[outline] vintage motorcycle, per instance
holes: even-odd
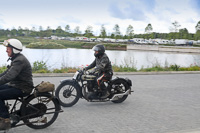
[[[51,125],[57,118],[59,113],[62,112],[63,112],[59,103],[58,99],[50,92],[40,92],[35,88],[34,87],[34,91],[29,95],[25,97],[19,97],[16,99],[6,100],[6,105],[9,111],[11,123],[11,128],[17,127],[20,126],[25,125],[31,128],[36,129],[42,129],[47,127]],[[8,130],[4,131],[7,132]]]
[[[101,98],[103,92],[99,89],[96,90],[94,87],[94,81],[96,80],[96,76],[92,75],[87,71],[82,70],[78,70],[74,75],[72,79],[68,80],[63,80],[56,89],[55,94],[58,99],[60,102],[61,106],[66,107],[70,107],[77,103],[80,97],[81,98],[88,100],[86,101],[93,102],[102,102],[111,101],[114,103],[122,103],[128,96],[133,91],[131,90],[132,82],[130,79],[126,78],[121,78],[117,77],[117,78],[105,81],[104,82],[105,85],[110,94],[109,95],[109,96],[105,98]],[[92,98],[88,98],[88,94],[93,93],[95,92],[96,93],[96,97]]]

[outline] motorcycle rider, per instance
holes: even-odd
[[[105,49],[104,45],[100,44],[96,44],[92,49],[96,52],[94,53],[95,59],[89,66],[84,68],[85,70],[89,70],[89,69],[93,68],[90,73],[94,74],[97,78],[96,84],[97,88],[101,90],[103,93],[101,97],[102,98],[107,98],[109,96],[109,92],[106,88],[104,81],[111,79],[113,74],[112,66],[110,61],[106,53],[105,54]],[[96,93],[93,93],[89,95],[88,98],[91,98],[96,96]]]
[[[9,39],[4,41],[3,45],[6,46],[6,51],[8,55],[9,59],[7,60],[11,60],[11,65],[9,66],[8,67],[6,71],[0,74],[0,130],[6,130],[10,128],[11,126],[10,120],[9,117],[9,113],[4,100],[15,99],[18,97],[22,97],[27,95],[31,93],[33,88],[32,73],[32,69],[30,64],[26,57],[22,54],[19,52],[21,52],[23,47],[21,42],[19,40],[15,39]]]

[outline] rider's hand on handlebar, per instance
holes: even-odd
[[[86,71],[87,71],[86,67],[85,67],[81,70]]]
[[[88,75],[90,74],[89,71],[85,71],[85,74]]]
[[[95,69],[91,69],[93,70],[89,70],[89,73],[90,75],[94,75],[96,73]]]
[[[87,68],[86,67],[82,69],[83,73],[86,74],[87,74]]]

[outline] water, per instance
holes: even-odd
[[[137,51],[133,50],[123,51],[118,51],[106,50],[106,52],[110,59],[113,65],[124,66],[127,65],[136,67],[138,69],[144,68],[151,67],[154,65],[159,64],[162,66],[167,66],[175,64],[179,65],[183,67],[187,67],[195,64],[200,65],[200,54],[177,53],[156,52],[154,51]],[[22,54],[23,54],[28,58],[32,65],[35,61],[45,61],[50,70],[51,69],[59,68],[64,67],[76,67],[85,66],[89,64],[95,59],[94,57],[94,53],[95,52],[90,49],[77,49],[73,48],[63,49],[34,49],[24,48]],[[11,62],[7,62],[8,57],[6,52],[6,48],[4,46],[0,45],[0,66],[5,65],[10,63]]]

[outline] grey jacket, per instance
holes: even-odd
[[[19,89],[23,91],[21,92],[28,94],[32,92],[33,86],[32,74],[32,70],[31,66],[29,62],[25,56],[21,54],[18,54],[11,58],[11,64],[6,71],[0,74],[0,85],[6,84],[7,83],[8,85]]]
[[[107,55],[106,54],[105,52],[101,57],[98,58],[97,56],[94,61],[87,67],[86,66],[86,70],[90,69],[95,67],[94,72],[97,72],[98,74],[105,73],[113,72],[111,63]]]

